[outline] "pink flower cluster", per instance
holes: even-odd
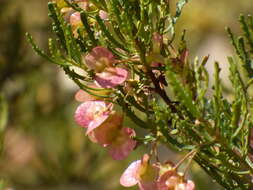
[[[126,187],[130,187],[135,185],[138,184],[140,190],[192,190],[196,189],[194,183],[190,180],[185,180],[183,176],[178,173],[177,172],[175,168],[173,168],[171,164],[165,164],[161,165],[160,163],[150,164],[150,159],[149,155],[145,154],[141,160],[134,161],[134,162],[130,164],[121,177],[120,180],[121,185]]]
[[[124,159],[136,147],[136,141],[132,139],[135,135],[135,131],[130,128],[122,126],[123,120],[122,114],[116,113],[113,109],[113,104],[99,97],[88,93],[80,89],[75,96],[76,100],[82,102],[77,109],[75,113],[75,120],[82,127],[87,128],[86,133],[91,141],[107,148],[109,153],[113,159],[118,160]],[[194,190],[196,185],[190,180],[185,180],[184,176],[179,174],[171,164],[160,164],[159,162],[151,164],[149,155],[145,154],[141,160],[134,161],[126,170],[121,177],[120,181],[121,185],[128,187],[133,186],[138,184],[140,190]],[[110,88],[114,88],[125,83],[128,77],[128,72],[126,69],[115,66],[117,61],[111,52],[107,49],[98,45],[89,53],[83,57],[83,59],[87,67],[95,72],[94,79],[94,83],[89,85],[89,91],[100,96],[111,94]]]
[[[73,34],[77,39],[78,35],[78,29],[82,27],[83,25],[81,19],[80,12],[74,10],[70,7],[67,4],[64,0],[53,0],[51,1],[55,2],[60,9],[62,14],[63,14],[65,20],[71,25]],[[74,2],[82,9],[86,11],[94,11],[98,9],[88,0],[74,0],[71,2]],[[102,10],[99,10],[99,15],[101,19],[106,20],[108,17],[108,13]],[[93,20],[90,22],[92,23],[95,21]]]
[[[132,139],[135,135],[135,131],[130,128],[122,126],[123,120],[122,114],[116,113],[113,109],[113,104],[109,103],[102,99],[96,96],[91,95],[80,89],[75,96],[76,100],[83,102],[77,109],[75,113],[75,119],[78,124],[83,127],[87,129],[86,133],[91,141],[100,145],[107,148],[109,152],[113,159],[119,160],[123,159],[128,156],[131,151],[136,147],[136,141]],[[91,91],[98,95],[105,95],[111,92],[107,88],[112,88],[122,84],[125,82],[128,76],[128,70],[121,68],[113,66],[115,61],[113,54],[107,49],[103,47],[98,46],[98,47],[93,48],[91,52],[87,54],[84,58],[86,65],[91,69],[95,71],[94,84],[90,85],[90,87],[95,89]],[[99,88],[106,88],[98,91],[95,91]]]
[[[112,158],[116,160],[121,160],[127,157],[136,146],[136,141],[132,138],[136,135],[134,130],[130,128],[122,126],[123,122],[123,115],[113,110],[114,104],[107,101],[108,99],[102,97],[108,96],[113,91],[111,90],[119,85],[124,84],[127,79],[129,74],[127,69],[116,66],[120,61],[116,60],[111,51],[101,45],[94,48],[87,54],[83,56],[83,61],[88,69],[94,71],[94,82],[88,85],[88,89],[89,93],[83,90],[79,90],[75,95],[75,99],[81,103],[76,110],[75,115],[75,122],[86,129],[86,134],[91,141],[107,149]],[[141,190],[194,190],[196,185],[190,180],[185,180],[184,176],[179,174],[173,166],[169,164],[161,164],[158,162],[151,164],[150,158],[148,154],[145,154],[141,160],[133,161],[120,178],[121,185],[128,187],[138,185]],[[155,68],[164,63],[164,58],[160,55],[160,51],[163,39],[161,34],[155,33],[153,35],[153,45],[152,52],[147,56],[147,60],[150,64],[150,66]],[[71,25],[74,37],[78,37],[78,29],[82,27],[80,13],[68,8],[61,8],[65,18]],[[75,0],[81,8],[87,11],[95,9],[94,5],[87,0]],[[99,14],[100,18],[106,21],[109,18],[107,12],[99,9]],[[90,24],[94,24],[94,20],[89,20]],[[126,89],[130,83],[124,85]],[[58,3],[64,3],[60,0],[58,0]]]

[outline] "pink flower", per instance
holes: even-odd
[[[90,131],[89,131],[88,135],[91,141],[99,144],[103,146],[108,148],[109,152],[113,159],[117,160],[121,160],[127,157],[130,153],[135,147],[136,145],[136,141],[131,138],[135,136],[135,132],[133,129],[129,128],[122,127],[121,125],[123,121],[123,117],[120,115],[113,113],[111,116],[98,127]]]
[[[132,163],[130,165],[125,171],[122,175],[120,179],[120,183],[122,186],[129,187],[133,186],[137,184],[139,185],[140,190],[157,190],[157,186],[156,181],[158,177],[158,168],[155,166],[150,164],[149,161],[149,155],[145,154],[142,159],[143,160],[139,160],[135,161]]]
[[[159,190],[194,190],[195,188],[195,187],[194,183],[190,180],[185,180],[184,177],[179,175],[175,170],[171,169],[160,176],[157,183],[158,189]]]
[[[128,77],[128,71],[125,69],[117,67],[114,67],[114,64],[116,61],[112,53],[106,48],[99,46],[95,47],[95,49],[94,47],[90,53],[86,55],[84,59],[86,64],[89,68],[94,70],[96,73],[95,78],[94,78],[98,85],[99,84],[101,87],[106,88],[112,88],[125,82],[125,81]]]
[[[93,130],[97,127],[101,125],[110,115],[112,107],[112,104],[109,104],[103,101],[87,101],[78,106],[78,107],[75,113],[75,119],[78,124],[83,127],[88,128],[87,133],[88,133]]]
[[[107,67],[111,67],[115,61],[113,54],[106,48],[100,46],[96,46],[98,47],[93,48],[91,52],[87,55],[86,55],[84,59],[86,64],[89,68],[94,70],[97,72],[101,72]]]
[[[106,88],[114,88],[116,86],[121,84],[125,82],[128,77],[128,71],[126,69],[114,67],[107,67],[103,72],[99,73],[96,74],[95,79],[95,80],[101,87]]]
[[[136,141],[131,137],[134,137],[136,135],[134,130],[130,128],[122,127],[118,132],[118,134],[109,146],[108,145],[109,153],[113,159],[117,160],[121,160],[127,157],[133,150],[136,146]]]
[[[100,126],[91,130],[86,134],[89,136],[90,140],[99,144],[105,147],[112,143],[118,134],[118,132],[120,129],[121,125],[123,121],[123,117],[121,115],[114,113],[112,113]]]

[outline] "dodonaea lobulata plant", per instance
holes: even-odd
[[[52,28],[56,35],[55,39],[48,40],[50,55],[45,54],[35,43],[29,33],[27,39],[37,53],[49,61],[60,66],[65,72],[81,89],[75,95],[76,100],[82,102],[75,112],[75,119],[78,124],[86,129],[86,133],[89,139],[107,149],[112,158],[118,160],[124,159],[138,146],[145,144],[150,144],[151,150],[129,166],[123,174],[120,180],[121,185],[128,187],[138,184],[139,188],[143,190],[192,190],[196,187],[191,180],[185,179],[185,172],[179,173],[178,169],[183,162],[189,163],[193,160],[199,164],[214,180],[228,190],[241,190],[252,189],[253,165],[253,141],[251,137],[252,117],[252,98],[249,94],[249,89],[253,81],[253,20],[251,16],[239,16],[243,32],[243,36],[237,37],[227,28],[228,33],[238,58],[228,57],[230,72],[230,79],[233,89],[233,101],[228,100],[224,96],[220,78],[220,70],[218,62],[214,63],[215,73],[212,95],[206,96],[209,84],[209,75],[205,65],[208,60],[208,55],[200,59],[190,60],[184,32],[180,34],[175,33],[175,27],[187,0],[178,0],[176,10],[172,10],[170,0],[81,0],[77,1],[55,0],[48,3],[49,16],[53,19]],[[160,163],[156,149],[160,144],[164,144],[171,148],[180,152],[188,152],[184,158],[176,164],[170,162]],[[137,134],[131,126],[122,126],[125,114],[139,127],[144,129],[147,133],[144,137]],[[239,69],[240,65],[248,76],[242,76]],[[180,36],[179,44],[174,41],[176,36]],[[82,69],[83,73],[77,73],[76,68]],[[121,111],[114,109],[116,105],[121,107]],[[186,164],[186,171],[189,164]]]

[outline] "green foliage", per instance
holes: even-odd
[[[227,31],[230,37],[232,45],[233,45],[235,49],[238,56],[242,62],[243,66],[247,72],[249,78],[252,78],[253,74],[253,69],[252,65],[253,65],[252,59],[253,49],[253,20],[252,16],[247,16],[245,19],[245,16],[241,15],[239,21],[241,25],[241,29],[243,30],[243,36],[235,37],[230,28],[227,28]],[[248,46],[246,46],[245,42],[247,42]]]
[[[252,100],[249,96],[247,89],[252,80],[245,85],[238,69],[238,64],[233,58],[229,57],[230,71],[230,78],[233,88],[233,100],[229,101],[224,95],[221,83],[219,63],[215,62],[214,86],[211,95],[207,96],[209,77],[205,67],[208,57],[204,57],[201,62],[196,58],[194,62],[187,58],[188,51],[183,33],[180,43],[176,43],[174,39],[176,34],[174,29],[184,6],[187,1],[183,0],[178,1],[174,17],[171,11],[169,1],[165,0],[152,1],[142,0],[132,0],[126,1],[122,0],[92,1],[97,9],[91,11],[83,10],[75,4],[71,4],[66,0],[69,6],[81,13],[82,26],[78,30],[78,36],[74,35],[70,24],[65,20],[56,3],[50,2],[48,6],[49,14],[53,21],[52,25],[57,39],[49,39],[49,50],[51,55],[49,56],[36,46],[31,36],[27,34],[28,40],[36,52],[49,61],[62,67],[66,73],[80,88],[93,95],[98,96],[85,82],[91,82],[95,72],[88,69],[83,62],[82,56],[98,45],[106,47],[113,52],[117,59],[124,62],[124,66],[131,71],[131,79],[136,82],[131,95],[124,91],[124,87],[119,87],[112,89],[113,95],[104,97],[119,105],[129,118],[137,125],[145,129],[150,133],[143,138],[136,137],[141,143],[161,142],[179,151],[188,150],[193,150],[197,152],[194,160],[210,175],[227,190],[243,190],[252,189],[253,164],[250,158],[252,151],[249,143],[252,124],[252,113],[249,108],[252,104]],[[253,52],[253,25],[252,17],[240,16],[240,22],[244,31],[243,36],[235,37],[231,30],[227,30],[237,54],[249,77],[253,76],[252,60]],[[152,46],[153,44],[152,37],[155,31],[165,38],[160,50],[162,57],[165,61],[157,68],[153,68],[148,58],[153,52]],[[107,11],[109,19],[102,20],[99,15],[100,10]],[[83,77],[75,72],[74,66],[86,71]],[[143,119],[136,113],[143,112]],[[132,59],[138,57],[137,61]]]
[[[167,78],[168,76],[172,89],[173,87],[173,92],[174,92],[178,100],[180,100],[182,105],[184,106],[189,114],[193,118],[198,118],[200,117],[200,113],[198,112],[197,108],[194,104],[192,94],[190,93],[188,88],[183,86],[182,84],[176,75],[173,71],[172,68],[167,68]]]

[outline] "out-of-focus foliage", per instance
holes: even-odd
[[[185,7],[184,12],[182,16],[179,21],[179,29],[187,29],[187,32],[190,38],[190,49],[197,50],[200,44],[205,40],[210,37],[215,36],[219,36],[223,37],[223,40],[227,40],[226,35],[224,28],[227,26],[229,26],[237,32],[239,32],[239,26],[237,21],[240,14],[245,14],[243,15],[251,14],[253,9],[252,2],[251,0],[236,1],[234,0],[230,1],[222,0],[218,1],[218,0],[211,1],[207,0],[193,0]],[[222,45],[227,46],[226,43]]]
[[[0,89],[1,93],[0,104],[0,127],[5,127],[3,140],[4,144],[0,160],[1,176],[0,188],[9,187],[19,190],[39,189],[44,190],[57,189],[61,190],[82,189],[120,189],[118,180],[121,173],[129,161],[114,162],[98,147],[87,142],[83,131],[73,123],[73,115],[76,104],[73,100],[73,95],[76,88],[72,87],[62,76],[58,68],[46,63],[32,52],[26,43],[24,33],[28,31],[33,34],[42,46],[46,46],[48,34],[51,30],[47,16],[47,1],[43,0],[0,0]],[[191,5],[187,5],[177,30],[184,28],[188,29],[187,36],[191,48],[197,51],[200,43],[211,35],[217,35],[225,37],[224,27],[229,25],[237,32],[239,27],[237,20],[239,13],[253,12],[252,0],[235,1],[219,0],[192,0]],[[212,183],[200,170],[197,166],[193,166],[194,176],[198,182],[198,189],[207,189],[208,185]],[[133,155],[128,159],[135,160],[137,156]],[[5,126],[5,118],[8,114],[8,120]],[[7,103],[9,110],[7,115]],[[210,189],[214,189],[211,184]]]

